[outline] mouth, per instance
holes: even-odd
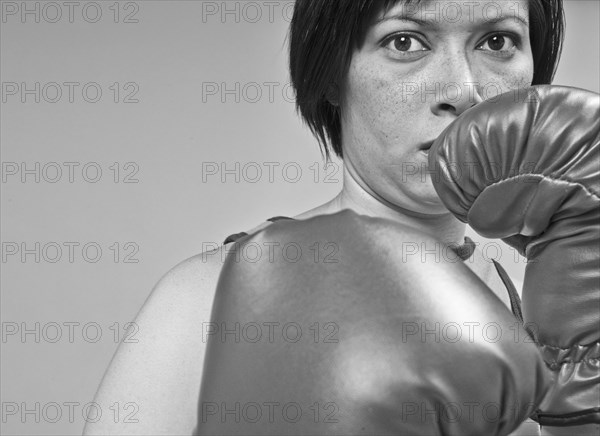
[[[423,143],[419,145],[418,150],[419,148],[419,151],[425,152],[427,153],[431,147],[434,141],[435,140],[431,140]]]

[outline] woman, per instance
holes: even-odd
[[[559,58],[563,26],[561,0],[482,1],[478,2],[338,0],[297,0],[290,35],[290,69],[299,111],[328,154],[331,150],[344,160],[343,189],[333,200],[293,218],[300,220],[350,209],[361,214],[393,220],[433,236],[440,241],[462,247],[471,261],[466,263],[496,294],[507,306],[517,312],[513,287],[504,275],[464,241],[465,226],[446,211],[427,176],[426,166],[428,145],[454,120],[472,106],[499,93],[551,82]],[[116,401],[139,404],[138,423],[109,425],[104,421],[86,428],[86,434],[191,434],[198,421],[198,397],[212,305],[223,256],[200,254],[178,265],[159,282],[135,321],[145,338],[133,347],[121,346],[105,376],[96,401],[107,407]],[[411,169],[399,167],[397,163],[411,164]],[[247,233],[253,233],[269,224],[265,223]]]

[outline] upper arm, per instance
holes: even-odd
[[[209,322],[212,303],[220,270],[222,265],[220,248],[217,252],[198,255],[179,264],[166,274],[157,284],[139,312],[135,320],[138,330],[135,343],[121,343],[105,374],[95,399],[104,414],[96,423],[87,422],[84,434],[191,434],[196,424],[197,416],[197,407],[206,342],[202,333],[203,323]],[[114,403],[119,403],[120,412],[118,422],[114,422],[116,415],[107,413]]]

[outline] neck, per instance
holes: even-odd
[[[296,218],[301,219],[320,214],[330,214],[349,209],[363,215],[388,219],[414,228],[431,235],[442,242],[450,244],[463,245],[466,225],[458,220],[449,212],[442,214],[431,214],[419,213],[388,202],[367,188],[360,185],[349,173],[344,166],[343,189],[333,200]]]

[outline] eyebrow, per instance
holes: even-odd
[[[522,25],[526,27],[529,27],[529,22],[523,18],[519,16],[508,16],[504,17],[501,17],[494,19],[484,21],[487,23],[494,24],[505,21],[516,21]]]
[[[408,15],[401,13],[399,14],[381,18],[376,20],[375,24],[380,24],[384,22],[393,20],[395,21],[410,22],[426,27],[433,27],[437,25],[438,20],[425,20],[408,16]],[[493,19],[486,19],[481,23],[488,24],[497,24],[501,22],[508,21],[515,21],[525,27],[529,28],[529,22],[521,17],[512,15],[513,16],[508,16],[500,17]]]
[[[379,24],[388,21],[392,21],[392,20],[396,21],[411,22],[424,26],[431,26],[435,24],[435,20],[424,20],[410,17],[404,14],[399,14],[386,17],[385,16],[381,18],[376,20],[375,24]]]

